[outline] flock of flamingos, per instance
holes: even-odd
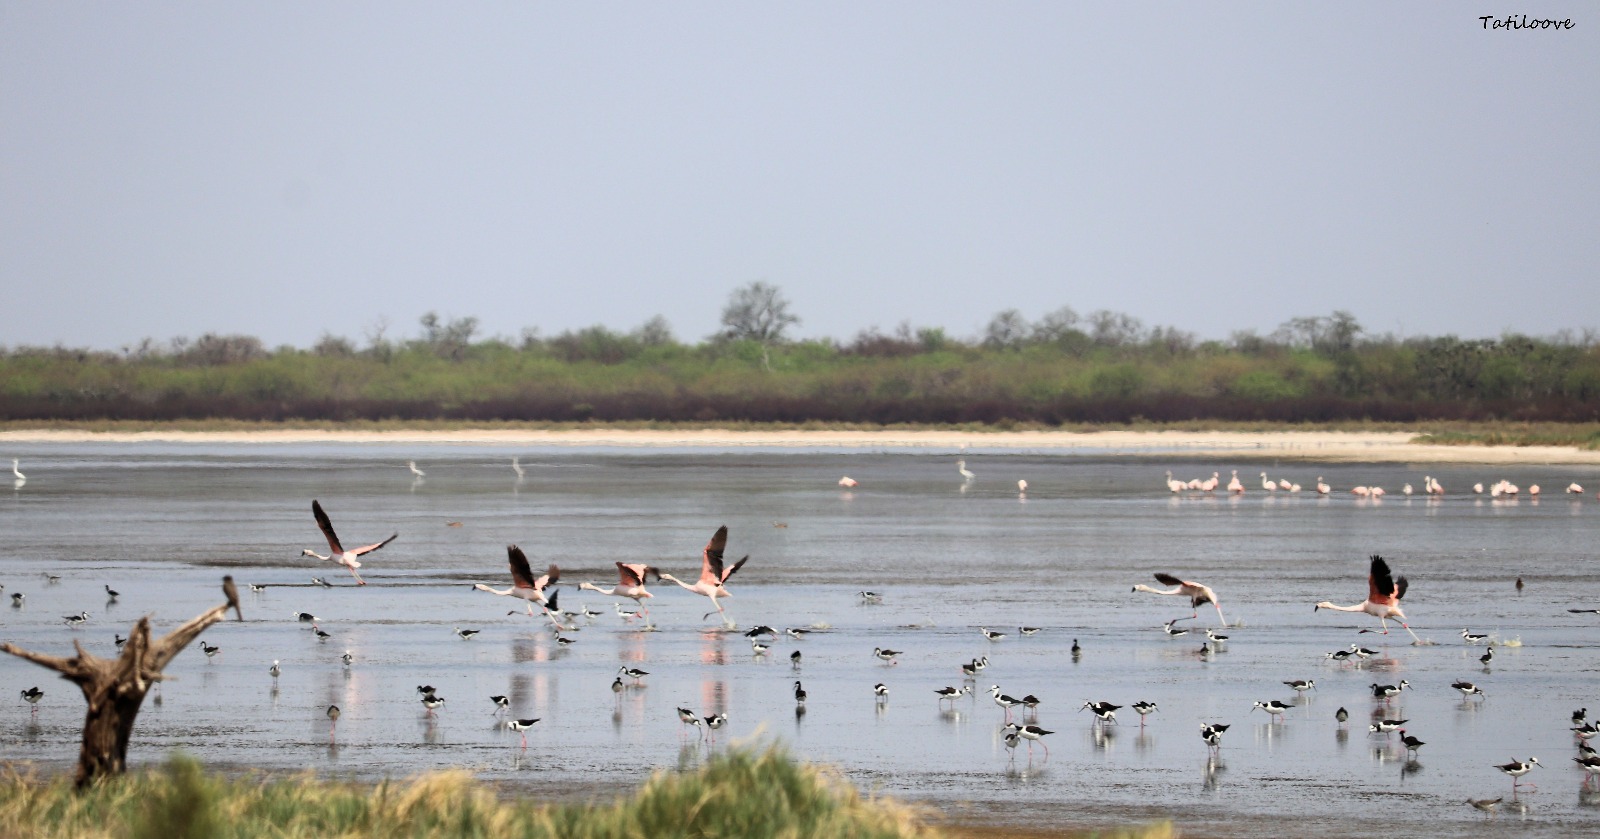
[[[1175,479],[1170,469],[1166,474],[1166,485],[1169,491],[1175,494],[1191,491],[1216,492],[1220,484],[1220,472],[1215,472],[1207,479],[1196,478],[1186,481]],[[1510,498],[1518,496],[1522,491],[1518,485],[1502,479],[1486,488],[1481,482],[1472,485],[1473,494],[1487,494],[1494,498]],[[1303,485],[1282,479],[1275,481],[1265,472],[1260,472],[1261,488],[1267,492],[1300,493]],[[1388,493],[1383,487],[1359,485],[1348,490],[1351,494],[1360,497],[1382,498]],[[1445,490],[1438,480],[1424,475],[1422,493],[1429,496],[1444,496]],[[1246,492],[1246,487],[1239,477],[1237,470],[1232,470],[1231,478],[1223,488],[1227,493],[1241,494]],[[1313,486],[1315,493],[1326,496],[1332,493],[1334,489],[1319,476]],[[1581,496],[1586,490],[1574,481],[1565,488],[1565,493]],[[1400,490],[1402,495],[1411,496],[1417,492],[1411,483],[1405,483]],[[1527,494],[1532,497],[1539,497],[1542,488],[1536,483],[1528,487]]]

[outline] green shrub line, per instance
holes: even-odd
[[[367,785],[318,779],[309,773],[285,777],[254,775],[232,778],[206,772],[194,759],[176,754],[162,768],[104,780],[81,792],[66,777],[44,780],[29,770],[8,769],[0,778],[0,836],[48,839],[358,839],[386,837],[498,839],[511,837],[585,839],[685,838],[798,839],[829,837],[932,839],[950,834],[935,824],[937,813],[890,799],[863,796],[837,773],[793,760],[778,746],[761,749],[741,746],[713,756],[697,771],[658,771],[633,793],[605,802],[551,804],[498,793],[463,770],[432,772],[402,781]],[[1127,835],[1155,837],[1170,836],[1170,826],[1159,825]]]

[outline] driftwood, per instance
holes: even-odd
[[[8,643],[0,644],[0,650],[56,671],[80,687],[88,705],[75,784],[81,788],[102,778],[120,774],[126,771],[126,752],[132,729],[146,693],[154,684],[165,679],[163,668],[209,626],[225,619],[228,608],[237,608],[236,594],[229,601],[188,621],[157,641],[151,642],[149,616],[141,617],[131,631],[119,657],[111,659],[91,655],[75,640],[76,656],[69,658],[26,651]]]

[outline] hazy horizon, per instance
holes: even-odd
[[[421,314],[479,318],[482,336],[552,335],[597,324],[625,332],[660,314],[685,343],[713,334],[730,291],[758,279],[781,287],[802,320],[794,337],[848,340],[862,329],[935,326],[969,339],[1002,309],[1036,319],[1056,309],[1110,310],[1212,339],[1345,309],[1373,334],[1491,337],[1596,328],[1594,267],[1600,261],[1600,15],[1583,3],[1529,3],[1516,14],[1574,20],[1572,30],[1484,30],[1479,9],[1447,5],[900,3],[763,6],[708,2],[613,8],[545,3],[502,7],[293,2],[268,5],[0,5],[0,284],[9,305],[0,345],[118,346],[206,333],[256,335],[267,345],[309,347],[326,333],[359,343],[381,319],[392,339],[416,335]]]

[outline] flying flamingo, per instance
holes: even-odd
[[[1383,634],[1388,635],[1386,619],[1395,619],[1413,638],[1418,644],[1422,642],[1408,626],[1400,602],[1407,590],[1408,582],[1405,577],[1393,578],[1386,562],[1380,555],[1373,554],[1371,558],[1369,578],[1369,597],[1361,603],[1349,606],[1339,606],[1325,600],[1315,605],[1314,610],[1328,609],[1347,612],[1363,612],[1380,618]]]
[[[606,595],[626,597],[634,600],[640,606],[639,613],[648,619],[648,609],[643,606],[642,600],[654,596],[645,589],[645,585],[651,577],[659,580],[661,576],[656,568],[643,564],[628,564],[616,562],[619,575],[619,583],[611,589],[606,589],[589,582],[580,583],[579,588],[590,590]]]
[[[546,615],[559,625],[559,623],[549,610],[554,597],[546,597],[545,588],[559,580],[559,568],[554,564],[550,565],[545,575],[534,578],[528,559],[517,545],[509,545],[507,549],[513,585],[503,590],[494,588],[486,584],[475,584],[472,588],[503,596],[513,596],[527,601],[527,612],[530,617],[535,616],[531,605],[538,603],[545,608]]]
[[[734,624],[728,618],[717,600],[732,595],[724,587],[725,582],[737,572],[748,559],[748,554],[725,571],[723,565],[723,556],[727,541],[728,531],[725,525],[718,528],[703,550],[702,570],[699,580],[693,585],[684,582],[669,574],[659,574],[660,579],[671,581],[692,592],[708,597],[728,628],[733,628]]]
[[[1133,586],[1132,592],[1142,591],[1162,595],[1180,595],[1190,598],[1195,613],[1191,615],[1191,619],[1196,618],[1198,606],[1204,603],[1210,603],[1216,607],[1222,627],[1228,626],[1213,589],[1196,582],[1186,581],[1166,573],[1156,573],[1153,577],[1163,584],[1173,586],[1171,590],[1160,590],[1141,584]]]
[[[313,500],[312,511],[319,526],[328,541],[331,553],[327,556],[318,554],[309,549],[304,549],[301,555],[315,557],[321,560],[334,562],[347,568],[352,574],[360,585],[365,585],[356,570],[361,566],[358,557],[382,548],[397,537],[398,532],[380,542],[359,547],[345,551],[336,535],[330,520],[317,500]]]

